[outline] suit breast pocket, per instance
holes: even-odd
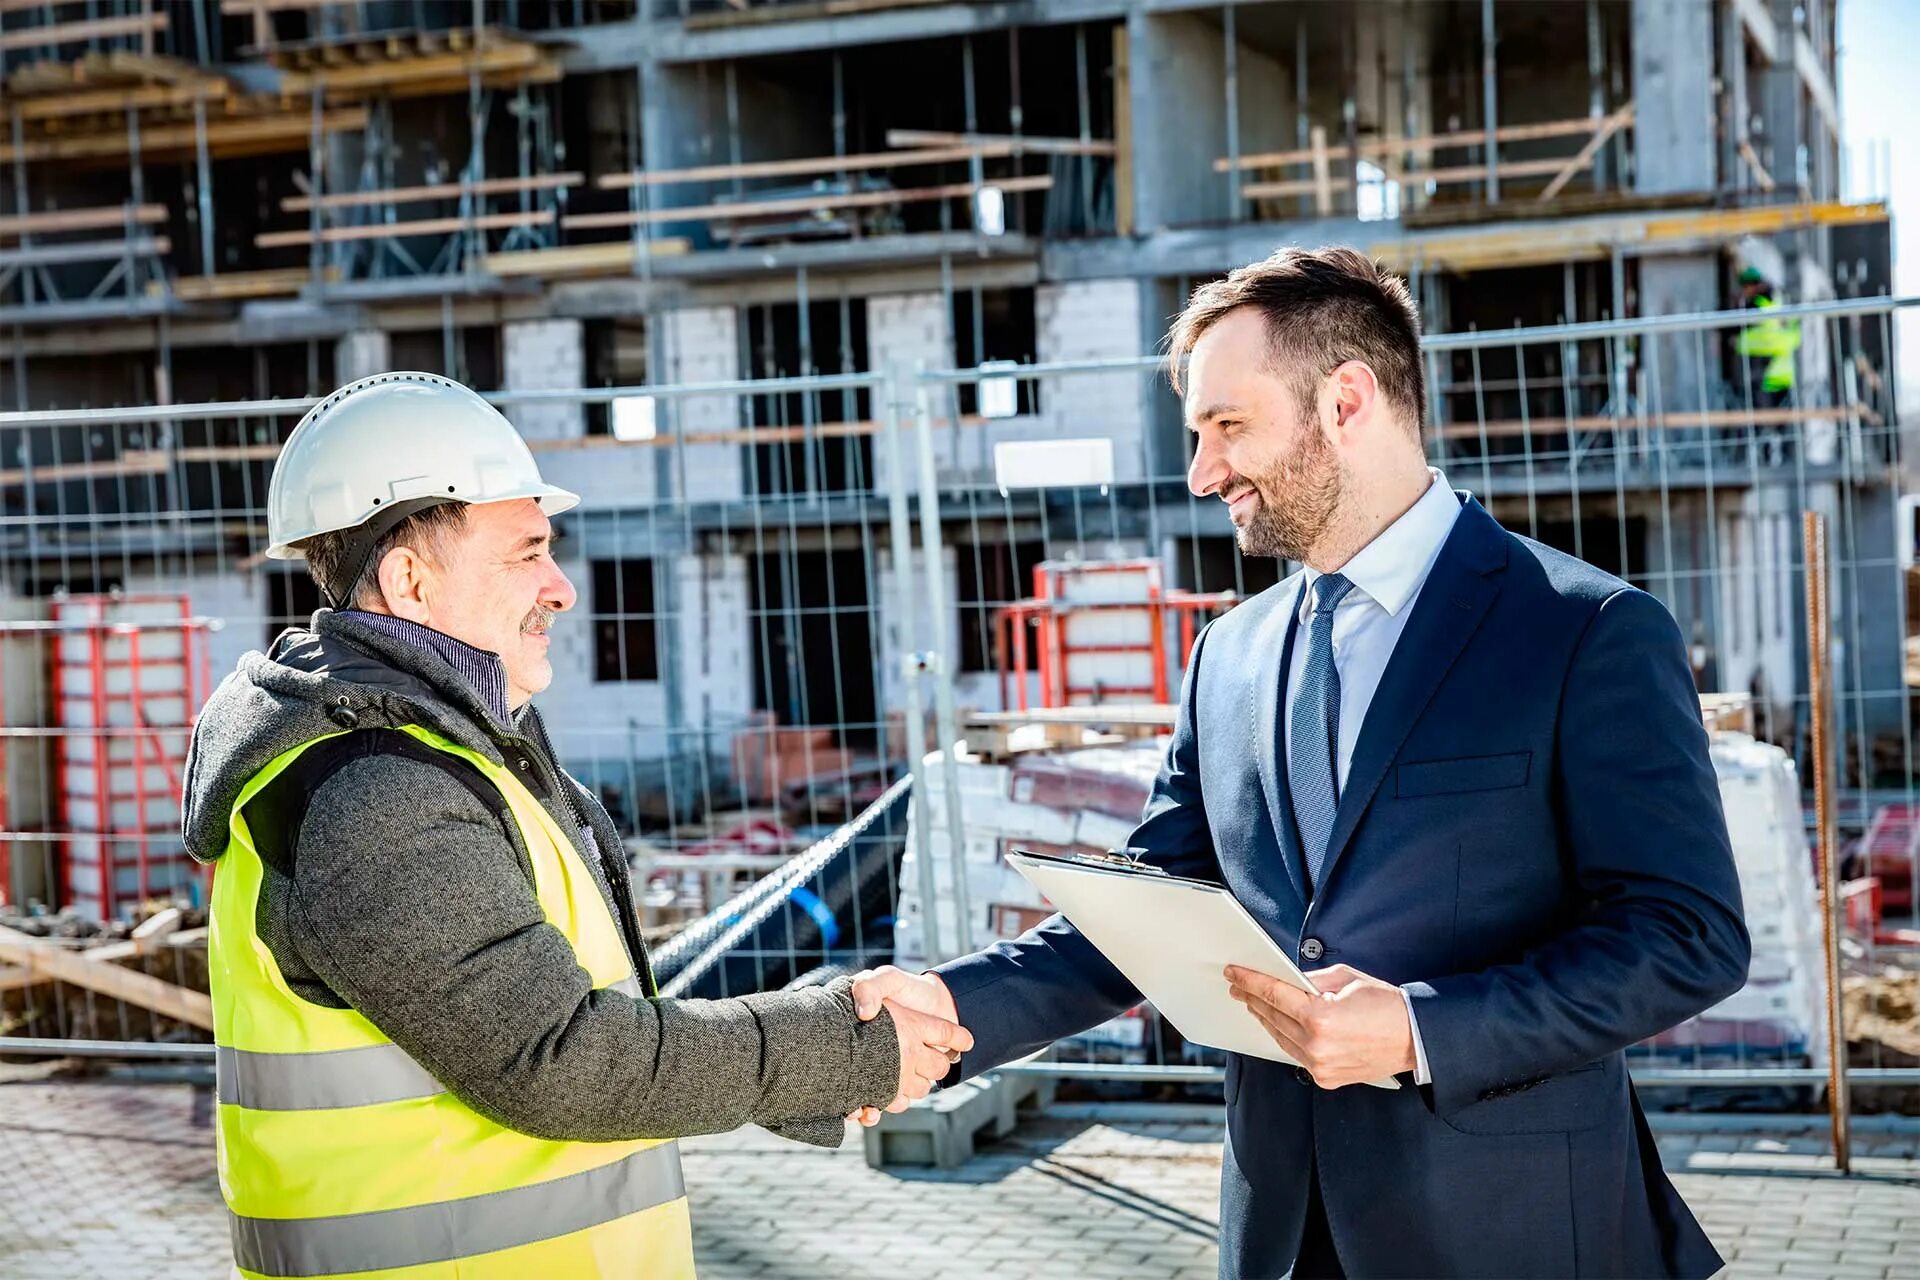
[[[1532,752],[1526,752],[1414,762],[1399,765],[1395,771],[1395,795],[1400,798],[1517,788],[1526,785],[1530,775]]]

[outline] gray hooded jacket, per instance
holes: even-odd
[[[859,1022],[846,984],[712,1001],[634,998],[593,987],[562,932],[547,923],[536,898],[528,854],[496,791],[472,768],[399,734],[355,732],[314,750],[249,804],[248,817],[266,867],[256,927],[295,994],[318,1005],[357,1009],[473,1109],[509,1128],[549,1140],[602,1141],[690,1136],[758,1123],[800,1140],[837,1146],[846,1112],[884,1102],[896,1091],[899,1052],[890,1016]],[[195,729],[186,772],[184,832],[191,853],[208,862],[225,853],[232,807],[244,785],[277,754],[325,734],[417,724],[515,770],[574,841],[610,904],[643,983],[648,975],[618,833],[598,800],[557,767],[535,709],[503,721],[445,659],[346,614],[322,610],[309,630],[289,629],[266,654],[248,652],[207,702]]]

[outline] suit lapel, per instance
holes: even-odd
[[[1287,679],[1297,629],[1292,625],[1305,584],[1303,575],[1299,588],[1282,590],[1279,601],[1287,606],[1274,608],[1264,622],[1254,650],[1258,654],[1278,653],[1278,661],[1271,670],[1261,671],[1256,681],[1254,739],[1259,771],[1282,862],[1295,898],[1296,917],[1304,911],[1308,896],[1287,779],[1282,721]]]
[[[1468,498],[1420,592],[1364,718],[1349,767],[1320,880],[1322,894],[1346,846],[1411,729],[1480,624],[1500,589],[1498,574],[1506,568],[1508,550],[1505,532],[1478,503]]]

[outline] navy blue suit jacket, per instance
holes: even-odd
[[[1575,559],[1508,533],[1465,494],[1465,506],[1416,601],[1359,733],[1319,888],[1308,901],[1290,808],[1280,714],[1300,579],[1287,580],[1212,622],[1193,645],[1170,749],[1131,843],[1175,873],[1222,881],[1304,970],[1340,962],[1410,990],[1430,1068],[1430,1087],[1319,1089],[1292,1067],[1234,1054],[1226,1070],[1227,1134],[1221,1194],[1221,1275],[1279,1277],[1294,1262],[1315,1169],[1341,1264],[1351,1276],[1710,1276],[1722,1261],[1664,1174],[1626,1073],[1622,1050],[1711,1006],[1743,985],[1750,955],[1738,884],[1694,688],[1676,624],[1658,600]],[[1058,915],[1025,935],[940,970],[976,1043],[955,1078],[987,1070],[1103,1021],[1139,1001],[1138,992]]]

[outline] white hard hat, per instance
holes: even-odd
[[[316,535],[370,526],[390,528],[406,515],[439,502],[487,503],[532,498],[551,516],[579,504],[578,495],[543,482],[531,452],[512,424],[473,390],[446,378],[423,372],[389,372],[344,385],[307,413],[287,440],[271,476],[268,498],[269,559],[301,559],[300,542]]]

